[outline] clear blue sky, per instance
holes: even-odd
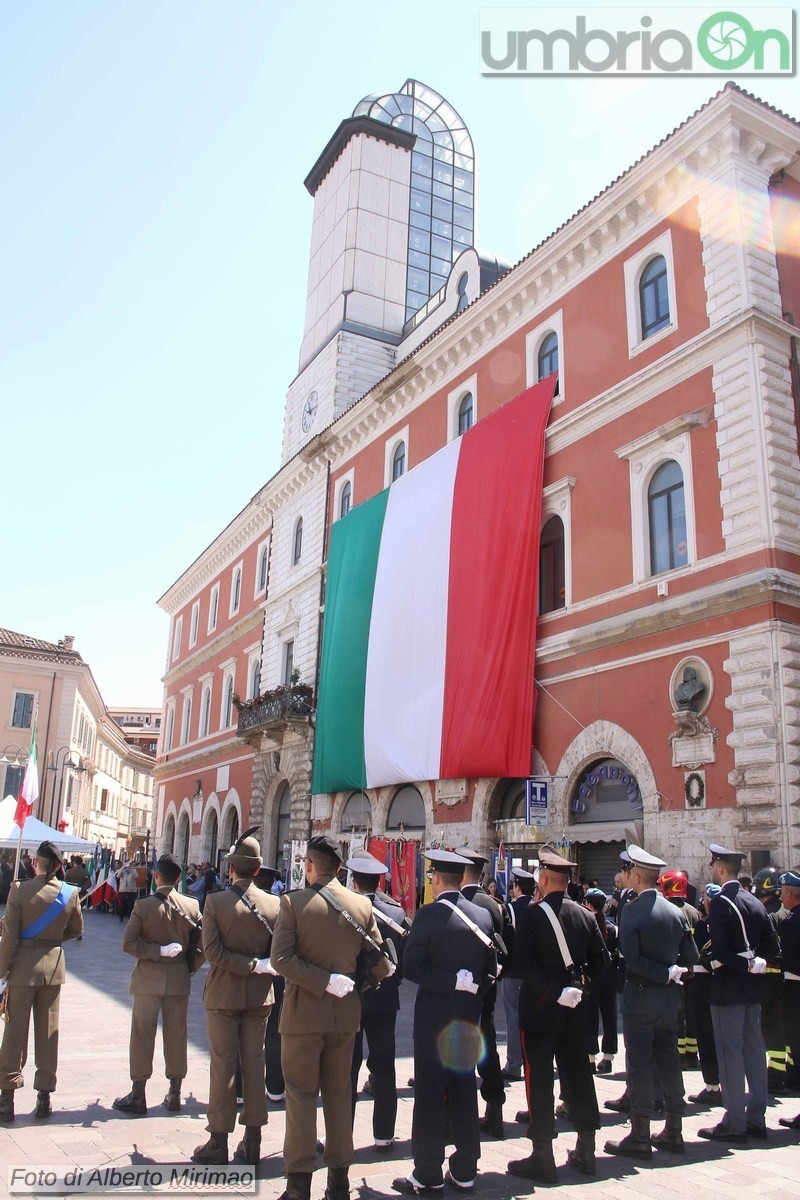
[[[264,0],[16,0],[0,3],[2,136],[0,368],[4,442],[1,626],[53,640],[72,632],[108,703],[159,703],[168,623],[154,602],[279,465],[284,393],[295,372],[302,329],[312,202],[301,182],[337,125],[366,93],[394,90],[410,75],[435,87],[460,111],[472,133],[479,163],[479,246],[516,261],[725,83],[724,79],[486,78],[479,74],[479,4],[409,0],[401,5],[286,3]],[[786,111],[800,115],[796,79],[740,79],[741,84]]]

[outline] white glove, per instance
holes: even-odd
[[[325,990],[329,993],[338,998],[343,998],[349,994],[354,988],[354,981],[347,976],[335,973],[330,976],[328,984]]]
[[[4,993],[8,986],[9,981],[7,976],[0,979],[0,997]]]
[[[386,978],[389,978],[394,975],[397,969],[396,965],[389,960],[388,965],[389,969]]]
[[[750,964],[750,972],[758,975],[766,973],[767,962],[763,958],[755,957]]]
[[[160,954],[162,957],[173,958],[183,952],[183,947],[180,943],[174,942],[160,947]]]
[[[580,988],[568,986],[563,989],[557,1001],[557,1004],[569,1008],[575,1008],[582,1001],[582,992]]]
[[[277,975],[277,973],[271,965],[270,957],[257,959],[253,971],[254,974],[266,974]]]
[[[688,968],[677,965],[669,966],[668,979],[668,983],[675,983],[680,986],[684,986],[682,976],[688,973]]]
[[[474,981],[471,971],[466,969],[462,969],[457,972],[455,990],[458,991],[465,991],[474,994],[478,993],[478,986]]]

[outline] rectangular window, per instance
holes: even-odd
[[[103,788],[100,795],[100,811],[105,813],[108,809],[109,793],[107,788]]]
[[[34,694],[23,692],[16,692],[15,694],[12,721],[12,728],[30,729],[32,724],[32,719],[34,700]]]
[[[19,793],[21,789],[25,771],[25,767],[13,766],[8,765],[6,769],[5,778],[5,789],[3,795],[4,797],[9,796],[18,797]]]
[[[196,601],[192,607],[189,642],[189,646],[192,647],[196,644],[198,634],[199,618],[199,601]]]
[[[209,608],[208,633],[214,632],[217,626],[219,602],[219,594],[220,586],[218,582],[211,590]]]
[[[182,617],[179,617],[175,623],[173,636],[172,659],[174,661],[179,657],[181,645],[182,631]]]
[[[234,568],[232,576],[229,615],[232,616],[238,613],[241,599],[242,569],[240,565]]]
[[[284,645],[284,656],[283,682],[284,686],[290,686],[292,679],[292,675],[294,667],[294,639],[287,641]]]
[[[191,716],[191,696],[187,695],[184,701],[182,726],[181,737],[181,744],[185,745],[189,739]]]
[[[203,737],[208,735],[210,726],[211,694],[211,687],[207,686],[203,691],[201,702],[201,712],[199,736]]]

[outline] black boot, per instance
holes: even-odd
[[[557,1181],[557,1172],[551,1142],[533,1144],[531,1155],[524,1159],[511,1161],[507,1165],[506,1171],[511,1175],[544,1183],[553,1183]]]
[[[668,1111],[666,1115],[666,1122],[663,1131],[650,1137],[651,1146],[679,1154],[685,1154],[685,1147],[682,1135],[682,1118],[680,1114]]]
[[[213,1165],[224,1165],[229,1163],[228,1146],[228,1135],[224,1133],[216,1133],[212,1132],[208,1141],[195,1149],[191,1156],[191,1161],[202,1164]]]
[[[324,1200],[349,1200],[350,1193],[349,1184],[349,1167],[328,1168],[326,1189],[324,1195]]]
[[[479,1123],[481,1131],[492,1137],[502,1140],[504,1139],[503,1112],[503,1105],[495,1101],[488,1101],[485,1114]]]
[[[3,1089],[0,1093],[0,1121],[5,1122],[11,1122],[15,1120],[14,1103],[14,1089],[9,1090]]]
[[[312,1173],[289,1173],[287,1176],[287,1187],[278,1200],[310,1200],[311,1193]]]
[[[125,1096],[115,1099],[112,1106],[115,1109],[137,1115],[145,1115],[147,1111],[145,1088],[145,1081],[133,1081],[131,1091]]]
[[[172,1112],[179,1111],[181,1107],[181,1089],[182,1081],[181,1077],[170,1077],[169,1082],[169,1089],[164,1099],[163,1105],[167,1110]]]
[[[233,1157],[234,1161],[256,1165],[260,1162],[261,1154],[261,1126],[246,1126],[244,1136],[234,1151]]]
[[[631,1109],[631,1102],[627,1090],[616,1100],[604,1101],[604,1108],[620,1113],[629,1113]]]
[[[46,1090],[39,1090],[37,1093],[37,1101],[33,1116],[40,1119],[44,1119],[49,1118],[52,1114],[52,1110],[50,1098],[50,1092]]]
[[[595,1131],[578,1131],[575,1149],[568,1152],[567,1162],[585,1175],[594,1176],[596,1172],[595,1153]]]
[[[619,1142],[605,1142],[605,1151],[609,1154],[645,1160],[652,1159],[652,1149],[650,1141],[650,1118],[631,1116],[631,1132]]]

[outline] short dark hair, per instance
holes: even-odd
[[[156,865],[156,871],[167,884],[174,884],[180,879],[181,873],[180,865],[161,862]]]
[[[340,865],[340,861],[333,852],[315,848],[307,849],[307,857],[313,864],[316,870],[321,874],[328,873],[332,875],[336,875]]]
[[[533,896],[536,885],[535,879],[519,878],[515,878],[514,882],[523,894],[528,897]]]
[[[353,880],[362,891],[377,891],[381,880],[381,876],[352,871],[352,876]]]
[[[449,872],[438,867],[434,866],[433,869],[441,878],[443,882],[451,886],[456,890],[460,889],[463,879],[464,872],[460,870],[456,872]]]
[[[248,867],[246,868],[238,866],[234,863],[231,863],[231,867],[237,876],[238,878],[249,879],[254,879],[260,869],[260,866]]]

